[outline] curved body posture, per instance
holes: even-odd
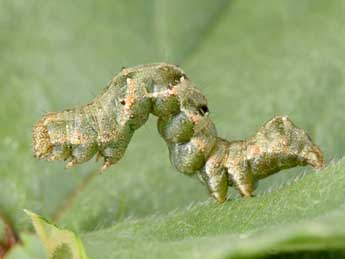
[[[134,132],[146,122],[150,113],[158,117],[158,131],[168,145],[170,156],[170,160],[177,170],[188,175],[197,174],[202,183],[206,185],[210,194],[219,202],[224,202],[227,197],[228,186],[235,186],[243,196],[251,196],[255,188],[257,181],[284,169],[308,164],[316,168],[322,167],[324,163],[323,157],[319,147],[315,145],[304,131],[298,128],[286,117],[276,117],[268,122],[252,137],[243,141],[227,141],[217,136],[216,128],[210,118],[206,99],[179,67],[162,63],[137,66],[132,68],[125,68],[111,80],[108,87],[90,103],[85,106],[45,115],[33,128],[33,152],[37,158],[51,160],[70,160],[65,167],[70,167],[89,161],[94,155],[105,158],[101,171],[106,170],[123,156]]]

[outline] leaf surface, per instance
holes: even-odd
[[[31,127],[44,113],[82,105],[97,95],[122,66],[161,61],[179,64],[208,98],[211,114],[220,136],[230,139],[243,139],[252,135],[258,127],[275,115],[288,115],[300,127],[304,128],[321,147],[328,160],[342,158],[345,148],[343,102],[345,98],[343,48],[345,41],[345,33],[343,29],[345,5],[342,0],[328,1],[317,0],[209,1],[139,1],[78,0],[74,1],[4,0],[0,2],[0,97],[0,162],[0,212],[10,219],[24,243],[12,251],[20,258],[33,258],[43,254],[36,238],[30,234],[33,229],[22,209],[27,208],[64,228],[75,231],[84,243],[86,251],[92,259],[99,254],[145,257],[167,255],[194,258],[203,257],[212,258],[238,256],[256,257],[273,249],[280,253],[297,250],[326,250],[333,245],[339,249],[344,240],[342,223],[344,194],[344,160],[316,173],[305,168],[306,176],[299,181],[291,182],[303,170],[299,169],[288,170],[261,182],[255,198],[245,201],[232,192],[233,201],[221,206],[211,203],[203,187],[194,179],[178,174],[170,164],[165,143],[158,135],[153,117],[135,135],[124,158],[103,175],[98,175],[95,170],[101,166],[91,161],[69,171],[63,170],[62,162],[50,163],[34,160],[31,150]],[[288,186],[281,188],[281,184],[291,181]]]

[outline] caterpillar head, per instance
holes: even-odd
[[[194,124],[194,128],[195,134],[201,130],[206,127],[210,122],[209,115],[209,111],[206,97],[190,82],[184,80],[181,84],[186,83],[186,87],[182,88],[181,93],[181,97],[180,101],[181,105],[181,109],[186,115]]]
[[[34,157],[41,159],[52,160],[57,160],[66,159],[68,156],[68,151],[63,143],[63,139],[65,134],[57,134],[56,130],[61,132],[61,122],[57,118],[56,113],[49,113],[36,123],[36,124],[33,128],[32,136]]]

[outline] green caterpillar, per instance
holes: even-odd
[[[209,116],[208,101],[178,66],[162,63],[125,68],[113,78],[106,89],[90,103],[82,107],[47,114],[33,127],[33,152],[37,158],[49,160],[71,160],[66,164],[67,168],[89,161],[94,155],[105,158],[101,171],[105,170],[122,158],[134,132],[147,121],[150,113],[158,117],[158,131],[168,145],[171,163],[181,172],[188,175],[197,174],[202,183],[206,185],[210,194],[220,203],[224,202],[227,198],[228,186],[233,186],[237,188],[242,196],[250,197],[255,189],[257,181],[284,169],[308,164],[316,168],[321,168],[324,164],[323,156],[319,148],[302,129],[297,128],[287,117],[276,117],[268,122],[252,137],[243,141],[227,141],[217,136],[217,131]]]

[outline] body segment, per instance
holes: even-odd
[[[224,202],[227,197],[228,186],[235,186],[243,196],[251,196],[255,188],[257,181],[277,172],[282,169],[309,164],[317,168],[321,167],[324,163],[321,151],[304,131],[298,128],[286,117],[276,117],[264,125],[253,137],[243,141],[227,141],[217,136],[216,128],[210,118],[206,98],[187,77],[181,69],[173,65],[160,63],[144,65],[123,70],[111,80],[108,87],[90,103],[83,107],[71,109],[55,113],[49,113],[36,123],[33,129],[33,150],[36,157],[49,160],[70,160],[65,167],[69,167],[86,162],[96,155],[103,158],[104,162],[101,171],[105,170],[122,158],[134,132],[146,122],[150,114],[158,116],[158,131],[166,142],[169,150],[171,162],[179,172],[189,175],[198,174],[199,178],[206,186],[211,195],[219,202]]]

